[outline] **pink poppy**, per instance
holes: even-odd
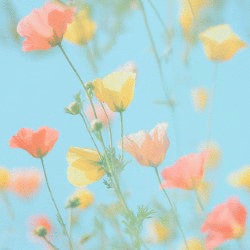
[[[137,132],[139,133],[129,135],[124,138],[123,143],[124,150],[133,156],[141,165],[146,166],[150,166],[157,167],[163,162],[168,149],[170,144],[167,136],[167,132],[168,124],[166,123],[159,123],[156,127],[149,132],[143,131]]]
[[[181,157],[175,164],[169,167],[166,167],[162,172],[162,176],[164,180],[162,184],[162,188],[179,188],[183,189],[188,190],[196,189],[202,180],[204,175],[204,166],[207,154],[206,153],[202,153],[200,154],[190,154],[186,156]]]
[[[61,43],[64,34],[67,28],[67,24],[71,23],[73,20],[75,10],[66,6],[60,4],[49,2],[44,5],[41,9],[35,10],[29,15],[25,17],[18,23],[17,30],[18,34],[26,38],[24,42],[22,47],[23,51],[43,50],[47,50]]]
[[[21,148],[23,149],[33,156],[33,157],[40,158],[44,157],[53,147],[58,138],[59,133],[55,130],[51,128],[47,127],[40,127],[36,132],[31,129],[27,128],[23,128],[18,131],[17,135],[11,137],[10,141],[9,143],[11,148]]]
[[[206,246],[208,250],[211,250],[218,246],[226,240],[235,239],[242,237],[245,231],[247,212],[246,208],[241,204],[238,198],[229,198],[226,202],[219,205],[209,214],[206,220],[202,226],[201,231],[208,234],[206,240]]]
[[[103,126],[107,126],[110,121],[110,124],[113,119],[115,113],[112,111],[110,109],[106,104],[103,104],[104,108],[100,105],[102,104],[95,103],[94,105],[97,117],[97,119],[98,119],[102,122]],[[91,105],[88,105],[86,109],[86,115],[88,119],[90,122],[91,123],[96,120],[93,109]],[[104,110],[105,108],[105,112]]]

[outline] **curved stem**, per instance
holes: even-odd
[[[123,160],[124,150],[123,139],[124,135],[124,131],[123,116],[123,112],[120,112],[120,121],[121,133],[121,137],[122,151],[122,158]]]
[[[178,218],[178,216],[174,205],[168,195],[165,189],[162,189],[162,193],[163,192],[171,207],[171,209],[176,221],[181,233],[187,249],[189,250],[188,244],[183,230],[180,222]],[[157,177],[159,183],[161,186],[161,180],[158,169],[157,167],[152,167],[155,169],[155,173]]]
[[[48,245],[50,245],[53,249],[58,250],[60,249],[58,248],[50,241],[44,236],[45,237],[42,237]]]
[[[65,224],[63,220],[60,212],[56,203],[51,189],[49,184],[47,175],[45,167],[43,158],[39,158],[41,159],[41,162],[42,166],[45,179],[48,190],[50,194],[51,199],[57,212],[58,219],[62,227],[62,228],[68,239],[70,249],[73,250],[73,246],[69,235],[66,228]]]

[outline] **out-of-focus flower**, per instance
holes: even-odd
[[[41,237],[43,237],[51,234],[52,230],[52,226],[51,222],[46,216],[42,215],[38,215],[36,216],[32,216],[31,219],[30,217],[28,222],[29,228],[29,232],[30,230],[31,235]]]
[[[118,72],[124,72],[122,71],[136,73],[137,75],[137,68],[136,64],[132,61],[131,61],[127,63],[117,69]]]
[[[10,183],[10,190],[13,192],[17,195],[23,198],[29,198],[37,193],[41,186],[42,182],[42,175],[40,171],[33,169],[21,169],[23,170],[18,170],[13,172],[11,176]]]
[[[202,151],[207,153],[207,159],[206,157],[205,167],[210,168],[214,168],[218,166],[220,162],[222,153],[221,152],[220,148],[217,143],[213,142],[211,142],[206,145],[203,145],[202,147]]]
[[[75,17],[74,21],[70,24],[67,26],[67,30],[63,38],[69,41],[78,45],[84,45],[90,41],[93,37],[96,31],[96,24],[90,19],[87,11],[85,10],[81,10]]]
[[[94,202],[94,198],[93,194],[89,191],[85,189],[79,189],[72,195],[70,199],[73,200],[77,200],[78,202],[77,208],[81,209],[82,210],[87,208]]]
[[[91,127],[90,127],[92,132],[95,132],[93,131],[97,132],[102,130],[103,126],[103,124],[101,120],[97,119],[93,120],[91,123]]]
[[[138,133],[129,135],[123,138],[123,146],[125,151],[132,155],[141,165],[146,166],[158,167],[164,160],[166,154],[170,144],[167,136],[167,132],[168,124],[166,123],[159,123],[156,127],[149,132],[143,131],[139,131]]]
[[[40,128],[36,131],[32,131],[34,130],[27,128],[23,128],[18,131],[17,135],[11,137],[10,141],[9,143],[11,148],[22,148],[34,157],[39,158],[44,157],[53,147],[58,138],[59,133],[55,130],[51,128],[45,126]]]
[[[10,174],[8,170],[6,168],[2,167],[0,167],[0,191],[5,189],[9,187],[10,178]]]
[[[246,43],[244,42],[236,35],[228,24],[223,24],[225,25],[219,25],[208,29],[202,33],[200,34],[200,38],[203,43],[205,51],[206,56],[211,60],[219,62],[230,60],[234,55],[237,52],[241,49],[245,47],[246,47]]]
[[[187,242],[189,250],[206,250],[205,246],[204,245],[200,239],[196,238],[191,238],[190,240],[189,238]],[[184,243],[181,248],[181,250],[185,250],[187,249]]]
[[[186,156],[181,157],[175,164],[169,167],[166,167],[162,172],[162,176],[164,180],[162,184],[162,188],[179,188],[187,190],[190,190],[197,189],[203,179],[204,175],[204,167],[206,156],[206,154],[202,153],[198,154],[190,154]]]
[[[201,229],[202,232],[208,234],[206,240],[206,249],[211,250],[218,246],[225,241],[232,239],[240,238],[244,235],[245,231],[247,215],[247,211],[245,207],[241,204],[238,198],[229,198],[226,202],[219,205],[209,214]]]
[[[185,38],[188,38],[192,29],[193,25],[193,18],[192,13],[189,7],[190,6],[184,5],[183,6],[180,13],[179,17],[179,21]],[[190,40],[189,38],[188,40]]]
[[[229,182],[233,187],[240,188],[244,188],[250,191],[250,166],[246,166],[237,171],[232,173],[229,177]]]
[[[134,90],[136,78],[136,73],[121,71],[123,72],[115,72],[107,76],[102,79],[97,79],[93,81],[94,92],[99,101],[106,103],[111,110],[115,112],[121,112],[126,110],[126,109],[132,101],[134,96]]]
[[[101,104],[95,103],[94,105],[96,114],[98,119],[102,122],[103,126],[107,126],[109,122],[110,123],[111,123],[114,117],[114,114],[116,114],[112,111],[110,109],[106,104],[103,104],[104,108],[104,110]],[[85,112],[87,117],[91,124],[94,120],[96,120],[95,115],[93,109],[91,105],[88,105]]]
[[[29,15],[24,18],[18,23],[17,30],[20,36],[27,38],[23,43],[22,51],[46,50],[50,49],[50,48],[60,44],[64,34],[67,28],[67,24],[72,22],[74,14],[74,9],[61,4],[49,2],[44,5],[41,9],[35,10]]]
[[[69,165],[67,173],[69,182],[73,185],[78,187],[82,187],[97,181],[102,178],[105,173],[104,169],[100,166],[100,162],[101,158],[97,151],[92,149],[74,147],[70,147],[67,154],[67,160],[69,164]]]
[[[193,89],[192,92],[193,105],[194,105],[196,111],[204,111],[207,106],[208,102],[208,94],[207,90],[201,87],[199,88]]]
[[[148,230],[148,234],[149,232],[148,238],[149,242],[156,244],[164,243],[165,242],[170,238],[172,233],[171,234],[171,229],[167,227],[167,226],[163,224],[158,220],[153,220],[149,225]]]

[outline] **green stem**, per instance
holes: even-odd
[[[2,190],[1,195],[4,203],[5,203],[7,210],[9,216],[11,220],[14,220],[15,218],[15,213],[13,209],[13,207],[9,200],[8,195],[3,191]]]
[[[187,249],[189,250],[188,244],[183,230],[180,222],[178,218],[177,212],[174,205],[168,195],[165,189],[162,189],[162,193],[163,192],[171,207],[171,209],[176,221],[181,233]],[[158,169],[157,167],[152,167],[155,169],[155,173],[157,177],[159,183],[161,186],[161,180]]]
[[[120,112],[120,121],[121,135],[121,139],[122,153],[122,158],[123,160],[124,150],[124,144],[123,139],[124,135],[124,131],[123,116],[123,112]]]
[[[53,249],[58,250],[60,249],[58,248],[50,241],[44,236],[45,237],[42,237],[48,245],[50,245]]]
[[[70,249],[73,250],[73,246],[69,235],[67,231],[66,227],[59,210],[56,203],[51,189],[49,184],[47,175],[45,167],[43,158],[39,158],[41,159],[41,162],[42,166],[45,179],[48,190],[50,194],[51,199],[57,212],[57,215],[63,230],[66,235],[68,239]]]
[[[69,235],[72,241],[72,211],[73,213],[72,208],[69,208],[68,212],[69,210]]]
[[[204,211],[204,207],[197,191],[198,190],[194,190],[198,204],[199,204],[200,208],[202,211],[203,213]]]
[[[89,44],[85,44],[86,51],[88,60],[89,60],[91,66],[94,74],[96,76],[98,72],[98,70],[97,65],[96,65],[91,51],[88,45]]]

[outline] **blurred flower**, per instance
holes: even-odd
[[[133,100],[135,83],[136,78],[136,74],[131,72],[127,72],[123,71],[124,72],[115,72],[107,76],[102,79],[97,79],[93,81],[93,85],[95,94],[99,101],[106,103],[112,111],[117,112],[121,112],[126,110],[126,109]]]
[[[204,145],[202,150],[207,153],[207,157],[205,163],[205,167],[209,168],[213,168],[219,165],[221,158],[221,151],[218,145],[214,142],[211,142],[206,145]]]
[[[206,246],[208,250],[210,250],[218,246],[222,243],[227,240],[240,238],[244,235],[245,231],[246,224],[247,212],[246,208],[241,204],[238,198],[229,198],[226,202],[219,205],[209,214],[201,229],[202,233],[208,233],[206,240]]]
[[[202,203],[207,203],[209,201],[212,189],[212,184],[210,182],[206,181],[202,180],[204,181],[201,181],[201,182],[197,188],[197,192],[199,197],[202,199]]]
[[[90,127],[92,132],[97,132],[102,130],[103,126],[103,125],[102,121],[98,119],[94,119],[91,123],[91,127]]]
[[[250,166],[246,166],[237,171],[232,173],[229,177],[229,182],[233,187],[240,188],[244,188],[250,191]]]
[[[175,164],[169,167],[166,167],[162,172],[162,176],[164,180],[162,184],[162,188],[179,188],[187,190],[197,189],[203,179],[204,173],[204,167],[206,156],[206,154],[202,153],[198,154],[190,154],[186,156],[181,157]]]
[[[22,47],[23,51],[43,50],[47,50],[55,46],[60,44],[63,36],[67,28],[67,24],[73,21],[74,8],[69,8],[63,5],[56,3],[49,2],[44,5],[41,9],[35,10],[29,15],[24,18],[18,23],[17,30],[20,36],[27,38],[24,42]]]
[[[95,33],[96,29],[96,24],[89,18],[88,13],[86,10],[81,10],[78,14],[77,13],[73,22],[67,26],[67,30],[64,36],[65,39],[69,41],[78,45],[83,45],[89,42],[93,37]]]
[[[191,11],[189,7],[185,3],[181,9],[181,11],[179,17],[179,21],[185,38],[188,38],[192,29],[193,25],[193,16]],[[190,40],[189,38],[188,40]]]
[[[170,144],[167,136],[167,132],[168,124],[166,123],[159,123],[156,127],[149,132],[143,131],[139,131],[138,133],[129,135],[123,138],[123,146],[125,151],[132,155],[141,165],[146,166],[158,167],[164,160],[166,154]]]
[[[74,147],[70,147],[67,154],[67,160],[69,164],[69,165],[67,173],[69,182],[73,185],[78,187],[82,187],[97,181],[102,178],[105,173],[103,169],[101,167],[99,161],[100,163],[101,158],[97,151],[91,149]]]
[[[36,215],[38,216],[33,216],[29,219],[28,223],[30,232],[32,236],[34,236],[43,237],[51,234],[52,230],[52,225],[50,220],[45,216],[41,215]]]
[[[23,198],[29,198],[35,194],[37,193],[41,186],[42,182],[42,175],[40,171],[32,169],[21,169],[23,170],[18,170],[13,172],[11,176],[10,183],[10,187],[11,191],[15,193],[17,195]]]
[[[17,135],[11,137],[10,141],[9,143],[11,148],[22,148],[34,157],[40,158],[45,156],[53,147],[58,138],[59,133],[55,130],[51,128],[47,127],[43,127],[39,128],[36,132],[31,129],[27,128],[23,128],[18,131]]]
[[[110,109],[106,104],[103,104],[104,108],[104,110],[101,104],[95,103],[94,105],[96,114],[98,119],[101,121],[104,126],[107,126],[110,121],[110,124],[113,119],[115,113],[112,111]],[[87,117],[91,124],[95,118],[96,120],[95,115],[93,109],[91,105],[88,105],[85,112]]]
[[[223,61],[230,60],[234,55],[237,52],[241,49],[245,47],[246,47],[246,43],[244,42],[236,35],[228,24],[223,24],[225,25],[219,25],[208,29],[204,32],[200,34],[200,38],[203,43],[205,51],[206,56],[211,60],[216,61]]]
[[[148,237],[150,242],[153,243],[157,244],[166,242],[171,236],[171,232],[172,233],[171,229],[166,226],[167,225],[162,224],[160,220],[153,220],[149,225],[149,233]]]
[[[118,72],[124,72],[122,71],[136,73],[137,75],[137,68],[136,64],[132,61],[131,61],[127,63],[117,69]]]
[[[4,167],[0,167],[0,191],[6,189],[9,185],[10,179],[10,175],[9,171],[5,168]]]
[[[198,111],[204,111],[207,106],[208,102],[208,94],[207,90],[201,87],[199,88],[195,88],[197,89],[192,90],[192,97],[194,106],[197,112]]]
[[[93,194],[89,191],[85,189],[80,189],[78,190],[72,195],[70,199],[72,200],[76,200],[77,198],[78,202],[78,206],[77,207],[82,210],[87,208],[94,202],[94,198]]]
[[[206,250],[206,249],[203,243],[197,238],[192,238],[187,241],[187,242],[189,250]],[[183,246],[182,245],[181,250],[185,250],[187,249],[184,243]]]

